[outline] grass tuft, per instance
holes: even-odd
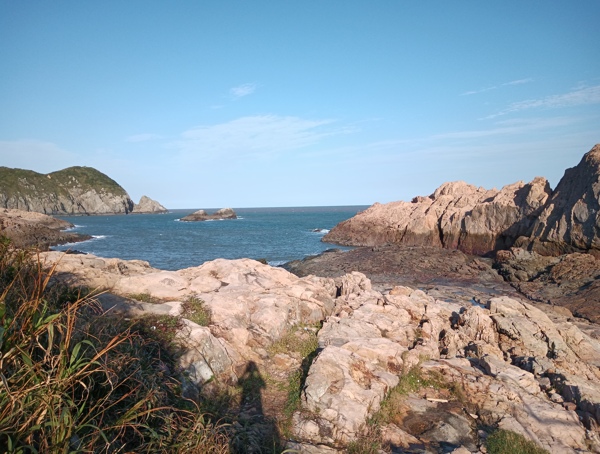
[[[129,294],[128,297],[137,301],[142,302],[154,304],[158,304],[162,301],[158,298],[154,297],[149,293],[136,293],[134,294]]]
[[[485,445],[489,454],[550,454],[546,450],[540,447],[534,442],[526,438],[522,435],[508,430],[498,429],[491,434],[487,439]]]
[[[211,322],[211,313],[210,308],[206,306],[205,302],[203,300],[196,297],[191,297],[183,303],[181,316],[201,326],[209,326]]]

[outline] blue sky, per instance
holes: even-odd
[[[567,167],[573,167],[600,138],[600,2],[596,0],[560,1],[283,1],[55,1],[51,2],[0,0],[0,165],[30,169],[45,173],[76,165],[93,166],[119,182],[136,201],[144,193],[171,208],[336,205],[381,203],[431,194],[444,181],[462,180],[488,188],[545,175],[554,188]]]

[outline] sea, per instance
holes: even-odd
[[[234,208],[239,218],[230,220],[218,220],[194,222],[184,222],[179,219],[197,210],[193,209],[172,210],[164,214],[98,215],[88,216],[57,216],[70,222],[75,226],[71,231],[91,235],[91,240],[57,246],[53,250],[75,250],[107,258],[136,259],[148,261],[152,267],[167,270],[173,270],[196,266],[217,258],[235,259],[240,258],[263,259],[273,266],[278,266],[290,261],[318,254],[330,248],[349,249],[349,248],[321,242],[322,237],[338,223],[367,208],[366,206],[337,206],[333,207],[257,208]]]

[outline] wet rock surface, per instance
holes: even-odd
[[[397,285],[404,285],[422,289],[440,299],[451,298],[464,301],[483,300],[496,294],[519,294],[492,268],[493,260],[469,255],[456,250],[450,250],[434,247],[412,247],[391,245],[389,246],[357,248],[349,251],[331,250],[318,256],[286,263],[284,268],[300,276],[304,276],[312,274],[325,277],[337,277],[356,270],[367,275],[376,289],[382,291],[388,290]]]

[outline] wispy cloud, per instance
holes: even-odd
[[[143,133],[145,134],[140,134],[132,135],[126,138],[126,142],[136,143],[139,142],[144,142],[159,139],[163,137],[157,134],[147,133]]]
[[[522,134],[540,130],[556,128],[575,123],[578,119],[570,117],[555,117],[551,118],[536,118],[518,119],[496,122],[495,127],[478,130],[470,130],[445,133],[432,136],[431,139],[435,140],[458,139],[468,139],[479,138],[502,135],[511,135]]]
[[[528,83],[533,82],[533,79],[531,78],[527,78],[523,79],[520,79],[512,81],[505,83],[502,84],[502,86],[519,85],[525,84]]]
[[[255,92],[257,88],[257,84],[253,83],[248,83],[233,87],[229,90],[231,95],[234,99],[238,99],[249,95]]]
[[[201,125],[188,130],[181,134],[181,139],[171,145],[188,156],[210,156],[225,155],[229,156],[252,155],[258,155],[263,156],[280,152],[302,148],[314,144],[328,136],[344,133],[344,128],[332,128],[333,120],[312,120],[289,116],[264,115],[242,117],[228,122],[214,125]]]
[[[596,85],[581,88],[577,88],[567,93],[548,96],[542,98],[526,100],[510,104],[507,108],[495,114],[486,117],[486,119],[494,118],[505,115],[510,113],[533,109],[551,109],[590,104],[596,104],[600,103],[600,85]]]
[[[533,78],[523,78],[525,79],[520,79],[507,82],[497,85],[491,86],[481,89],[468,91],[461,94],[461,96],[465,96],[477,94],[489,91],[498,89],[501,87],[509,86],[520,85],[528,83],[533,82]]]

